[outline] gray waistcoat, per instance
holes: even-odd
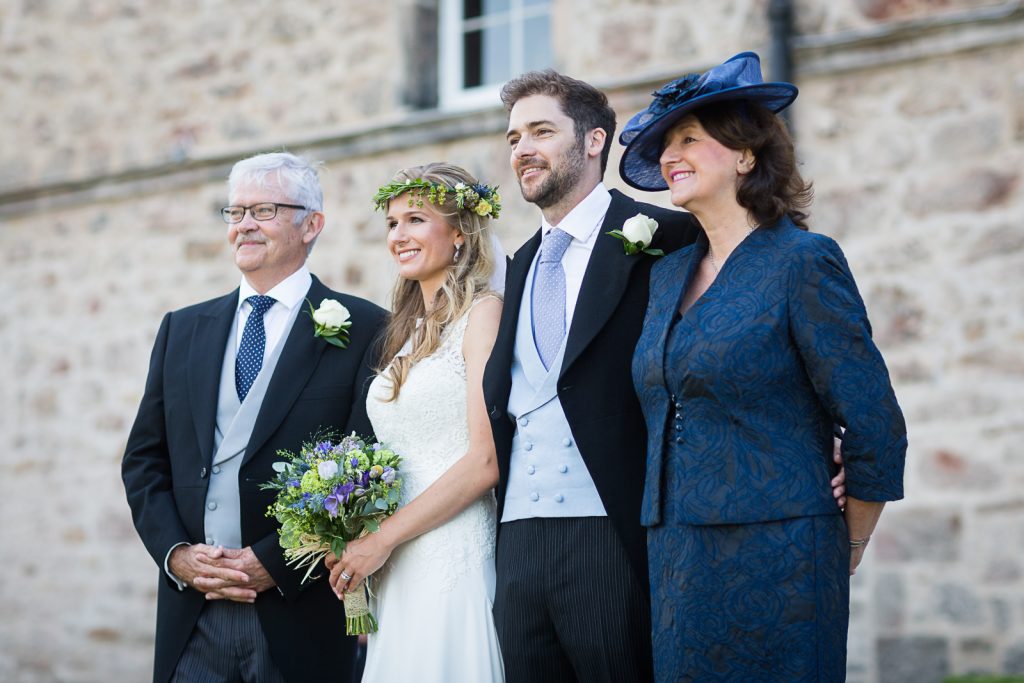
[[[237,319],[233,325],[222,365],[215,434],[214,452],[207,495],[204,522],[205,540],[206,544],[234,548],[242,548],[240,514],[239,477],[241,463],[274,370],[288,337],[300,307],[296,305],[285,327],[284,333],[275,348],[265,354],[263,365],[244,402],[239,403],[235,383]]]
[[[536,260],[528,274],[521,304],[512,367],[512,387],[507,411],[516,421],[517,428],[513,439],[508,482],[501,522],[534,517],[569,517],[606,516],[606,511],[576,443],[557,395],[557,381],[561,370],[568,334],[563,342],[549,370],[545,370],[535,346],[531,302]]]

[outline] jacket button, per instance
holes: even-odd
[[[214,501],[210,501],[207,506],[209,510],[213,511],[217,509],[217,503]]]
[[[555,502],[560,503],[564,501],[564,496],[561,494],[556,494],[554,497]]]
[[[529,418],[525,417],[521,418],[520,419],[520,425],[524,427],[528,425],[529,423]]]
[[[678,431],[682,431],[683,429],[683,425],[681,424],[676,424],[675,426],[675,430]]]
[[[572,442],[570,438],[564,438],[562,441],[563,446],[568,447],[572,446]]]
[[[220,473],[221,472],[221,468],[220,467],[215,465],[212,469],[212,473],[216,475]]]
[[[535,466],[531,465],[527,467],[527,472],[530,476],[531,475],[535,474]]]
[[[530,499],[534,502],[540,501],[539,500],[539,494],[535,492],[534,492],[530,494]]]
[[[207,475],[207,468],[203,467],[200,472],[200,477],[205,479]]]
[[[567,473],[568,469],[567,465],[563,464],[558,467],[560,473]]]
[[[532,451],[534,445],[530,442],[526,442],[528,443],[524,444],[524,449],[527,451]]]
[[[679,436],[677,436],[675,440],[676,443],[678,444],[682,444],[685,442],[684,441],[683,437]]]
[[[675,407],[677,410],[681,410],[683,408],[683,404],[680,402],[675,402]]]

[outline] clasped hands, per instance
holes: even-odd
[[[234,549],[202,544],[175,547],[169,558],[168,565],[172,573],[189,586],[203,593],[208,600],[224,599],[253,604],[258,593],[273,587],[276,583],[250,548]]]
[[[345,593],[356,588],[367,577],[379,569],[389,558],[393,549],[387,545],[380,534],[370,534],[348,543],[340,559],[329,551],[324,561],[330,572],[329,582],[337,597],[343,600]]]

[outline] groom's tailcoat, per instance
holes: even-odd
[[[375,358],[375,340],[386,319],[386,311],[364,300],[330,290],[314,277],[306,299],[317,303],[326,298],[336,299],[351,311],[350,345],[343,350],[314,337],[311,317],[300,311],[286,337],[238,472],[242,547],[250,547],[279,586],[259,593],[255,605],[274,662],[289,682],[341,677],[350,667],[351,643],[343,642],[344,612],[324,577],[300,586],[303,573],[287,567],[278,540],[276,521],[265,513],[275,494],[259,486],[273,478],[278,449],[294,451],[320,430],[371,432],[365,411],[365,390]],[[154,681],[169,679],[206,601],[202,593],[190,588],[181,592],[162,569],[168,552],[176,543],[204,543],[204,512],[214,453],[214,435],[221,371],[238,304],[238,290],[231,294],[167,314],[162,321],[152,354],[144,395],[127,443],[122,473],[135,525],[149,553],[160,567]]]
[[[660,223],[652,246],[669,252],[696,239],[696,223],[688,214],[639,203],[614,190],[612,199],[587,265],[568,336],[557,388],[558,398],[580,452],[611,521],[626,550],[636,574],[646,586],[647,566],[644,530],[639,523],[646,457],[646,429],[631,377],[631,362],[647,307],[649,274],[655,258],[643,254],[627,256],[621,241],[604,233],[621,228],[627,219],[642,212]],[[499,480],[496,490],[499,517],[503,512],[515,425],[507,413],[517,326],[527,274],[542,241],[539,230],[514,256],[506,277],[505,304],[494,349],[484,372],[484,392],[499,462]]]

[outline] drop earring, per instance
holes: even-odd
[[[461,250],[463,245],[461,243],[455,245],[455,250],[453,258],[453,263],[457,263],[459,259]]]

